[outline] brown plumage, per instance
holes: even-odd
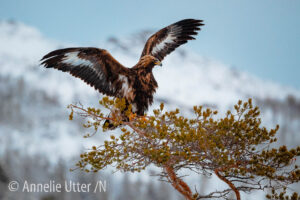
[[[132,104],[132,111],[140,115],[144,115],[144,113],[153,102],[153,96],[158,86],[156,81],[151,71],[155,65],[160,65],[165,56],[172,52],[176,48],[190,40],[196,39],[192,36],[196,35],[202,25],[202,20],[189,19],[185,19],[170,25],[158,31],[147,40],[140,59],[138,63],[131,68],[127,68],[114,59],[109,52],[103,49],[93,48],[69,48],[56,50],[49,53],[41,59],[41,64],[48,68],[53,68],[69,73],[74,76],[79,78],[103,94],[114,97],[125,98],[128,103]],[[109,128],[113,128],[113,124],[109,122]]]

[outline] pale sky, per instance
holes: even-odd
[[[203,19],[206,24],[198,35],[197,40],[189,43],[185,46],[192,49],[201,55],[214,59],[241,70],[246,71],[265,79],[300,88],[300,0],[189,0],[185,1],[179,0],[120,0],[116,1],[112,0],[48,0],[0,0],[0,19],[13,19],[35,27],[41,31],[44,36],[60,41],[74,43],[85,46],[95,45],[111,36],[124,37],[143,29],[158,29],[185,18]]]

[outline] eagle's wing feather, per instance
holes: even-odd
[[[123,97],[128,97],[128,92],[132,92],[128,83],[128,71],[130,70],[122,65],[110,55],[107,51],[103,49],[93,48],[67,48],[53,51],[44,56],[41,60],[41,64],[48,68],[54,68],[66,72],[68,72],[74,76],[80,78],[88,84],[92,86],[100,92],[110,96]]]
[[[202,20],[189,19],[185,19],[170,25],[160,30],[151,36],[147,41],[143,50],[141,57],[145,56],[146,55],[151,55],[159,59],[159,60],[163,60],[166,55],[167,55],[176,49],[176,48],[185,43],[189,40],[191,40],[195,39],[192,35],[197,35],[197,31],[201,30],[200,26],[204,25]]]

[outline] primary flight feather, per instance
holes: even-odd
[[[170,25],[160,30],[151,36],[147,41],[141,55],[140,59],[137,64],[130,68],[125,67],[112,57],[110,53],[103,49],[87,47],[89,48],[66,48],[53,51],[44,56],[41,60],[41,64],[48,68],[53,68],[69,73],[74,76],[79,78],[103,94],[114,97],[125,98],[128,104],[132,104],[132,111],[138,115],[143,115],[148,108],[153,102],[153,96],[158,86],[152,72],[153,67],[160,64],[164,57],[189,40],[195,39],[194,37],[203,25],[202,20],[190,19],[185,19]],[[114,128],[113,123],[107,120],[109,128]]]

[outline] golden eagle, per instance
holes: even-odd
[[[141,55],[140,59],[137,64],[130,68],[125,67],[112,57],[110,53],[103,49],[89,47],[85,48],[66,48],[53,51],[44,56],[41,60],[41,64],[48,68],[54,68],[64,72],[68,72],[72,75],[79,78],[100,92],[106,95],[121,98],[125,98],[127,102],[132,105],[132,111],[141,117],[144,113],[153,102],[153,96],[158,86],[152,72],[153,66],[160,65],[164,57],[189,40],[195,39],[192,35],[197,35],[197,31],[201,30],[200,26],[204,25],[202,20],[190,19],[184,19],[168,26],[160,30],[151,36],[147,41]],[[108,121],[108,128],[114,128],[113,124]]]

